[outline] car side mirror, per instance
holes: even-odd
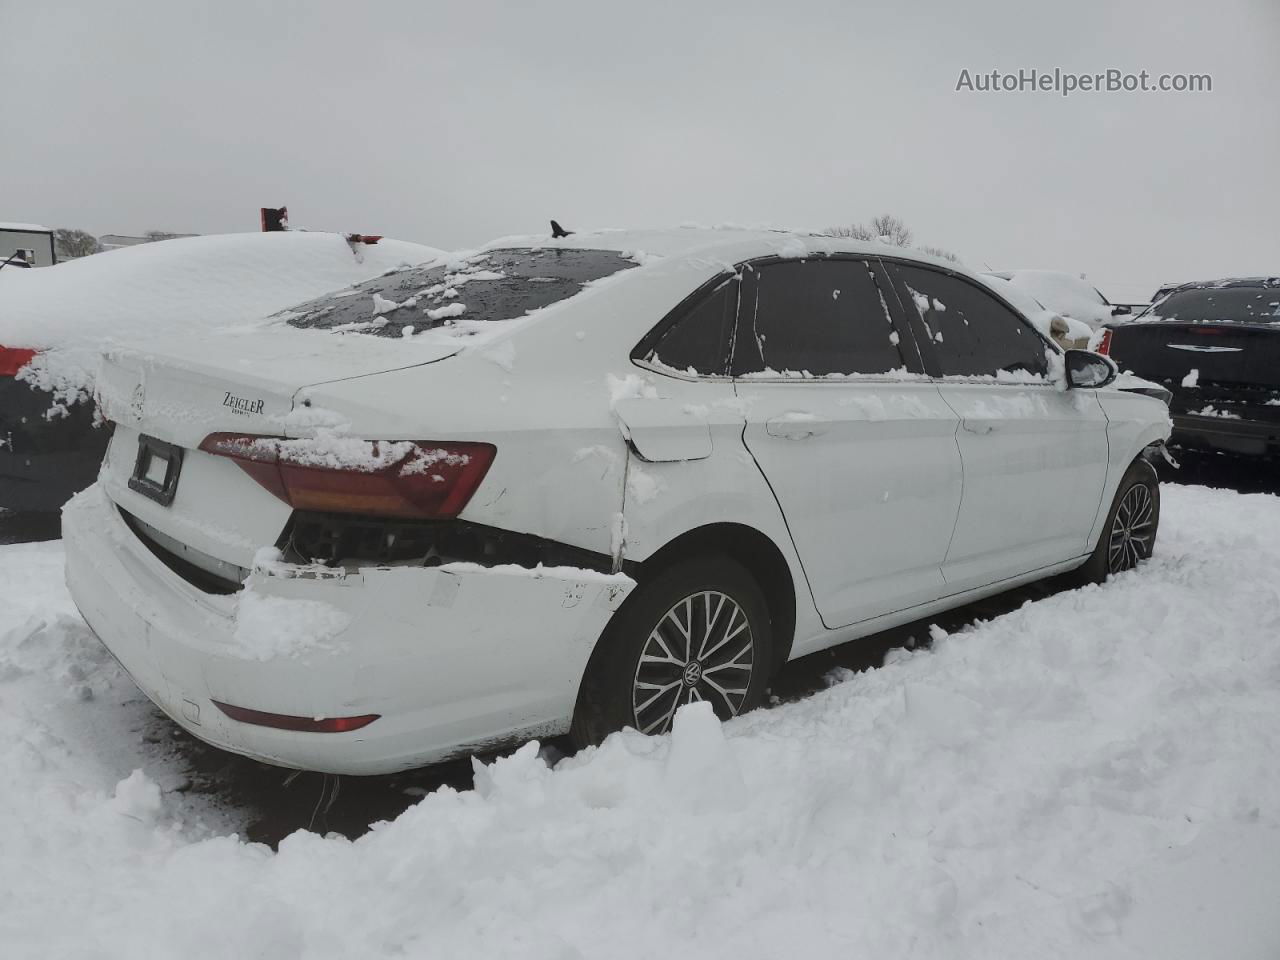
[[[1072,349],[1065,352],[1065,362],[1068,386],[1072,388],[1097,389],[1109,385],[1117,378],[1119,371],[1117,366],[1110,358],[1087,350]]]
[[[1113,305],[1111,311],[1112,316],[1131,315],[1133,311],[1130,305]]]

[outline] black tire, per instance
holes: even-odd
[[[1095,550],[1083,566],[1076,571],[1076,578],[1083,583],[1102,583],[1111,575],[1133,568],[1139,561],[1149,559],[1154,551],[1160,516],[1160,497],[1158,476],[1154,466],[1140,458],[1132,463],[1122,478]]]
[[[718,716],[724,720],[758,706],[763,701],[774,659],[768,606],[757,582],[744,567],[727,557],[713,556],[681,560],[647,582],[642,582],[613,617],[589,663],[581,686],[570,734],[578,748],[598,743],[611,733],[629,726],[653,735],[668,732],[677,707],[693,700],[709,700]]]

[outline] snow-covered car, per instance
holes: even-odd
[[[476,253],[390,275],[289,310],[253,332],[114,353],[103,362],[99,397],[116,429],[98,482],[63,510],[68,585],[87,622],[148,695],[189,732],[219,747],[285,766],[355,774],[387,772],[530,737],[568,733],[588,744],[621,727],[663,733],[681,704],[708,700],[723,719],[757,706],[782,662],[1056,573],[1100,579],[1151,555],[1159,517],[1159,487],[1145,455],[1168,435],[1164,404],[1114,387],[1112,361],[1083,351],[1061,352],[986,282],[952,265],[883,245],[796,234],[691,229],[506,239]]]
[[[1091,331],[1114,318],[1131,312],[1128,306],[1111,304],[1101,292],[1086,280],[1065,272],[1033,269],[995,272],[990,275],[1004,279],[1035,298],[1047,308],[1069,320],[1074,320],[1086,325]]]
[[[1015,285],[999,274],[985,273],[981,278],[1000,295],[1024,312],[1042,334],[1054,341],[1062,350],[1087,348],[1093,335],[1093,329],[1083,322],[1067,317],[1049,308],[1021,287]]]
[[[1172,441],[1185,448],[1246,456],[1274,456],[1280,453],[1280,277],[1254,277],[1190,283],[1174,287],[1142,314],[1128,322],[1108,324],[1098,333],[1098,351],[1110,355],[1121,367],[1168,389],[1173,422]]]
[[[93,372],[102,351],[110,343],[213,328],[254,320],[304,299],[370,278],[400,265],[421,263],[441,255],[440,249],[385,238],[376,244],[350,243],[338,234],[297,232],[201,236],[140,245],[35,270],[0,270],[0,508],[30,511],[56,511],[72,494],[93,483],[108,440],[92,404]]]

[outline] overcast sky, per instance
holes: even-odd
[[[493,4],[414,2],[80,2],[0,0],[0,218],[118,233],[255,231],[259,206],[288,204],[294,226],[379,233],[446,247],[471,246],[501,234],[539,232],[553,215],[567,226],[661,226],[688,222],[820,227],[892,212],[906,219],[920,241],[948,248],[976,268],[1043,267],[1086,274],[1115,300],[1146,297],[1160,281],[1280,270],[1280,1],[1192,2],[846,2],[615,3],[599,0]],[[1021,68],[1089,73],[1106,70],[1212,74],[1212,93],[956,93],[959,74]]]

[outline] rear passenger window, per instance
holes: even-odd
[[[868,263],[860,260],[779,260],[756,265],[744,289],[734,349],[734,374],[773,373],[814,376],[885,373],[905,366],[897,334]]]
[[[925,268],[887,262],[886,266],[902,286],[906,312],[923,327],[920,334],[929,340],[944,376],[995,376],[998,372],[1048,374],[1046,344],[1022,318],[994,297],[960,278]]]
[[[723,376],[727,373],[730,337],[737,300],[739,283],[736,277],[725,277],[709,296],[705,297],[663,334],[649,356],[658,364],[691,374]]]

